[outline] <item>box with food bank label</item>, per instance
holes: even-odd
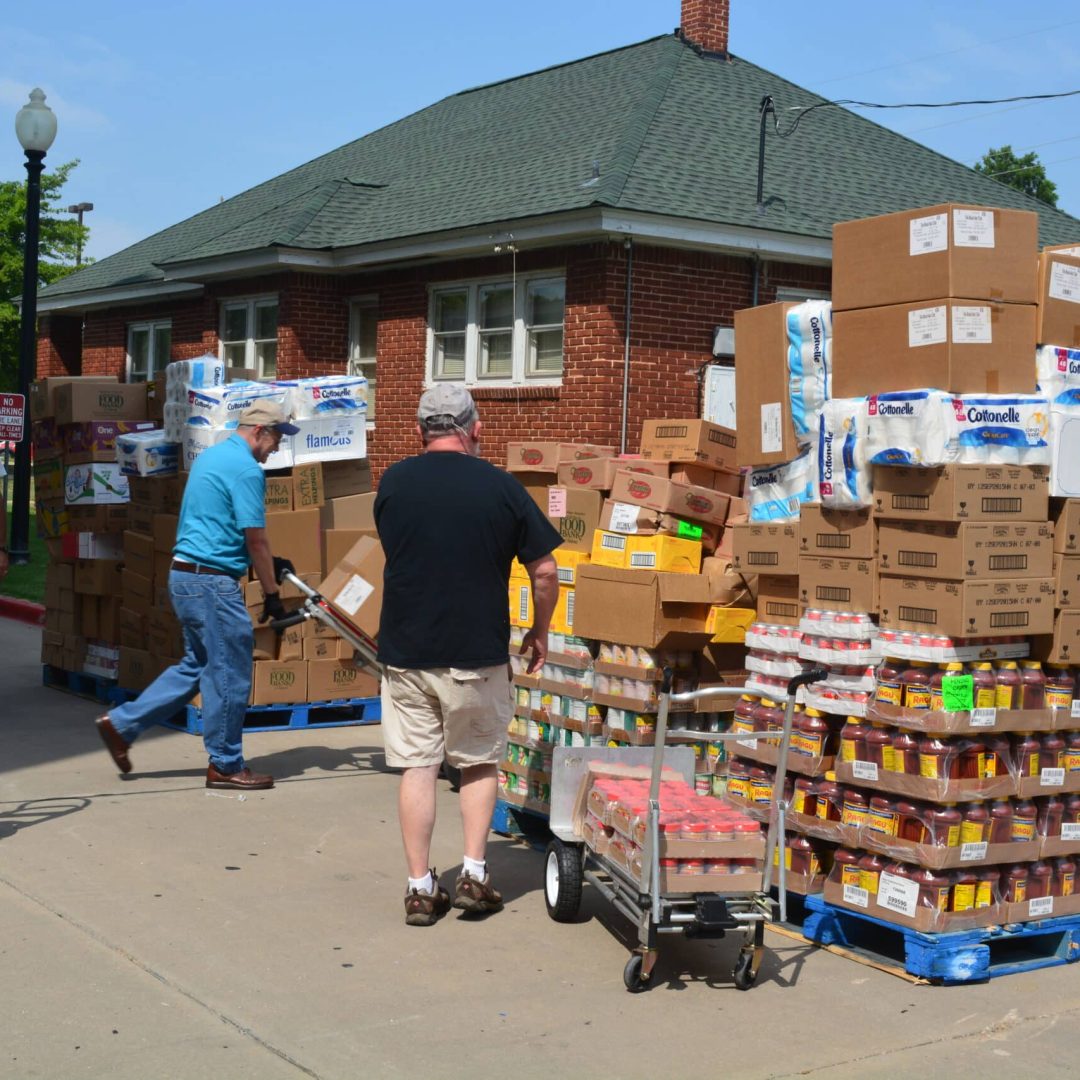
[[[661,513],[668,513],[681,518],[722,526],[726,521],[731,500],[728,495],[709,489],[680,484],[675,481],[626,472],[618,472],[612,487],[611,498],[613,502],[644,506]]]
[[[379,680],[369,673],[360,670],[351,659],[308,659],[307,700],[314,702],[323,701],[372,698],[379,696]]]
[[[878,564],[881,573],[951,580],[1049,577],[1053,572],[1053,527],[1046,523],[1027,522],[901,523],[882,522],[879,527],[879,549]]]
[[[145,383],[104,383],[100,381],[78,381],[64,383],[56,387],[53,393],[53,404],[56,422],[61,425],[98,421],[143,421],[147,419],[147,389]]]
[[[563,549],[587,554],[591,551],[593,534],[599,523],[604,496],[598,491],[590,489],[571,489],[554,486],[549,489],[549,497],[546,515],[551,524],[558,530],[563,540]]]
[[[876,518],[912,521],[996,521],[1000,520],[1046,522],[1049,516],[1049,469],[1043,466],[981,465],[954,465],[929,468],[875,466],[873,471],[874,509]],[[1065,551],[1058,540],[1054,548]]]
[[[279,704],[299,704],[307,701],[307,681],[308,663],[302,660],[284,661],[261,661],[253,661],[252,687],[250,703],[254,705]]]

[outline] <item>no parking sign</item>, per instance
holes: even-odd
[[[20,442],[23,438],[24,434],[25,397],[21,394],[0,394],[0,441]]]

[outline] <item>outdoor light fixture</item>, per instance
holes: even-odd
[[[36,364],[36,302],[39,248],[40,182],[44,159],[56,136],[57,122],[55,115],[45,103],[45,94],[39,87],[30,91],[29,102],[20,109],[15,120],[16,134],[26,155],[27,183],[25,237],[18,373],[18,391],[24,399],[24,437],[16,446],[9,562],[16,565],[29,563],[30,439],[28,409],[29,391]]]
[[[83,225],[83,213],[94,210],[94,204],[90,202],[81,202],[73,205],[66,208],[66,212],[77,215],[80,232],[77,242],[76,266],[81,266],[82,240],[81,228]]]

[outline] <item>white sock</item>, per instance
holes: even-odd
[[[463,872],[467,872],[474,878],[479,881],[483,881],[486,876],[486,860],[475,860],[465,855],[463,858]]]
[[[434,878],[430,870],[423,877],[416,879],[410,877],[408,880],[410,890],[414,889],[420,892],[433,894],[435,890]]]

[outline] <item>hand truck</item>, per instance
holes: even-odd
[[[659,934],[681,933],[689,937],[722,937],[730,930],[741,930],[745,937],[732,974],[736,986],[743,991],[754,985],[762,956],[765,921],[775,919],[774,905],[779,906],[779,921],[787,921],[785,859],[779,858],[778,902],[771,899],[770,888],[774,855],[783,840],[788,803],[784,795],[787,759],[797,692],[800,686],[823,680],[827,672],[816,668],[790,679],[782,732],[757,737],[778,738],[780,745],[765,848],[762,890],[743,894],[709,893],[663,895],[660,890],[659,850],[660,784],[664,765],[681,772],[688,783],[693,784],[693,754],[689,747],[666,746],[668,735],[683,736],[696,741],[732,741],[745,736],[741,733],[710,734],[668,727],[670,707],[717,697],[737,698],[748,691],[743,687],[714,687],[672,694],[672,670],[663,670],[654,747],[554,748],[550,824],[554,837],[546,850],[544,878],[545,901],[549,916],[557,922],[573,922],[578,915],[585,880],[592,884],[611,905],[637,926],[639,943],[624,967],[623,978],[627,989],[634,993],[649,988],[658,953]],[[651,763],[648,814],[641,883],[619,865],[589,849],[574,830],[573,809],[590,761],[600,760],[628,764]]]

